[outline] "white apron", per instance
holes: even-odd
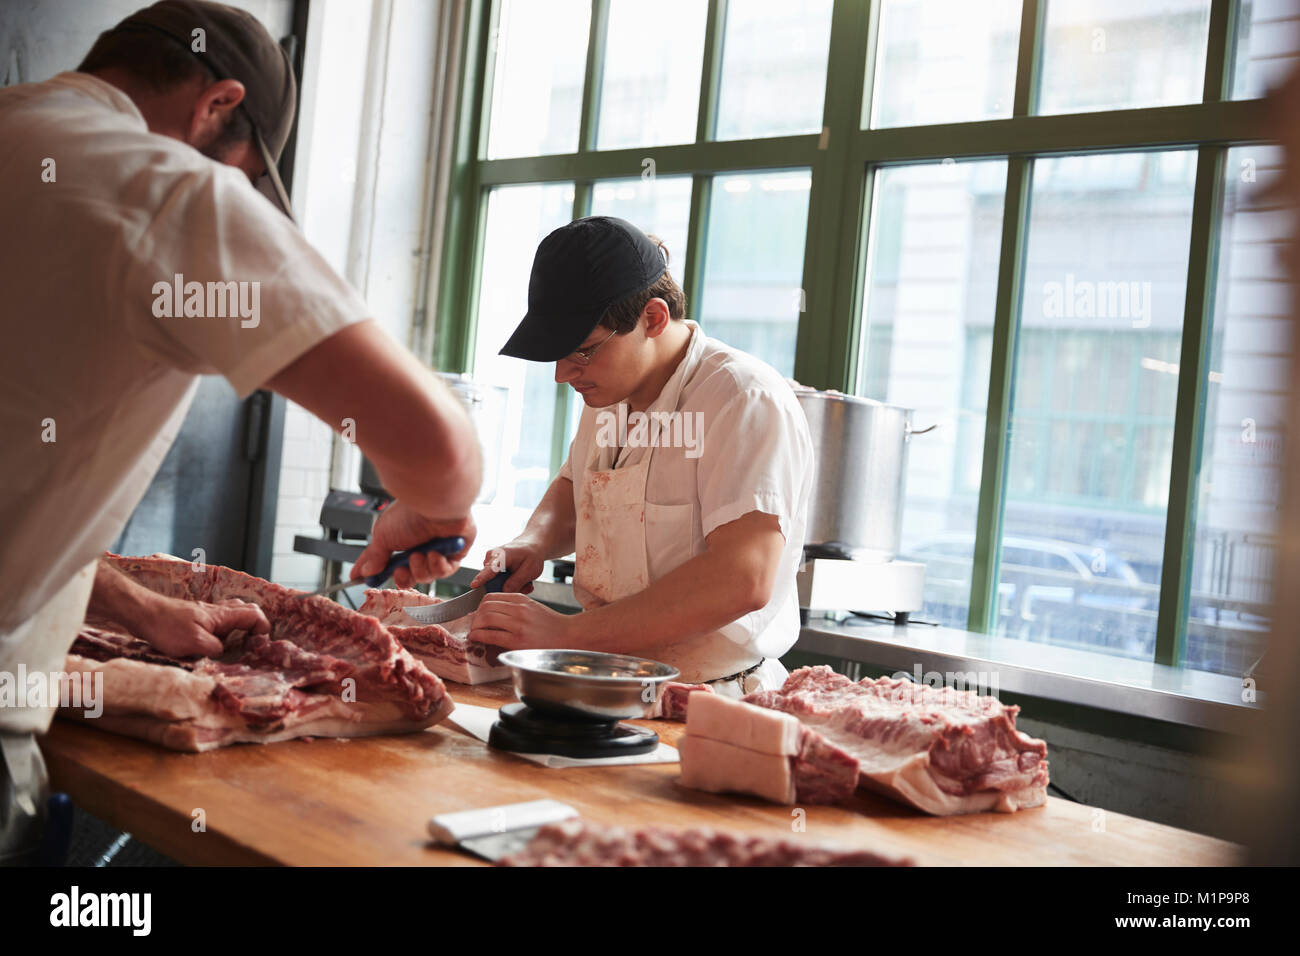
[[[57,702],[46,706],[28,706],[21,698],[16,706],[0,708],[0,863],[31,863],[39,845],[46,812],[48,781],[45,765],[34,735],[46,733],[55,713]],[[0,636],[0,669],[14,681],[21,663],[28,674],[64,672],[67,653],[84,619],[96,572],[97,560],[83,567],[57,592],[38,613],[13,630]]]
[[[643,591],[650,583],[646,531],[646,495],[650,463],[656,449],[652,446],[639,464],[617,469],[612,467],[619,449],[593,442],[588,459],[575,483],[576,503],[574,596],[586,611]],[[779,689],[788,673],[778,660],[758,657],[724,635],[716,632],[680,642],[661,645],[654,657],[679,669],[683,682],[711,682],[716,692],[735,698],[760,689]],[[681,370],[665,387],[671,408],[676,409],[681,389]]]

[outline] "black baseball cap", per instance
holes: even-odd
[[[252,124],[253,139],[263,159],[274,195],[285,214],[293,218],[288,195],[278,174],[277,163],[290,135],[296,107],[296,83],[289,55],[252,14],[226,5],[202,0],[165,0],[133,13],[110,31],[148,32],[180,43],[220,79],[238,80],[246,90],[240,105]],[[203,30],[203,50],[194,49],[196,29]]]
[[[647,288],[663,275],[668,265],[657,244],[633,224],[617,217],[596,216],[579,219],[551,232],[538,246],[529,280],[528,311],[499,354],[540,362],[556,362],[573,352],[591,334],[611,304]]]

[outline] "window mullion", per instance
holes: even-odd
[[[608,23],[609,0],[592,0],[591,11],[578,144],[578,152],[585,152],[595,149],[603,74]]]
[[[696,146],[708,142],[714,134],[721,67],[723,38],[725,30],[726,0],[709,0],[702,65],[696,136]],[[683,286],[689,313],[699,319],[701,311],[708,209],[712,180],[711,175],[697,174],[693,176],[692,192],[687,237],[687,254],[683,270]]]
[[[967,625],[969,630],[988,634],[995,630],[1000,606],[998,585],[1001,536],[1004,513],[1016,349],[1027,242],[1032,161],[1025,155],[1011,155],[1008,159],[995,309],[980,488],[978,499]],[[1042,0],[1023,0],[1012,117],[1031,116],[1036,108],[1045,15]]]
[[[686,296],[688,314],[693,316],[698,320],[701,315],[701,302],[706,252],[709,204],[712,186],[712,176],[707,174],[693,175],[693,180],[687,238],[687,254],[683,272],[683,290]]]
[[[1203,102],[1217,102],[1229,99],[1236,48],[1235,40],[1239,2],[1235,0],[1213,0],[1210,13],[1207,42],[1206,68],[1203,95]]]
[[[1011,156],[1008,161],[994,321],[980,486],[978,499],[967,629],[988,634],[995,629],[999,607],[998,584],[1001,531],[1004,514],[1007,462],[1009,452],[1011,401],[1014,373],[1029,210],[1031,163],[1025,156]]]
[[[1212,326],[1214,289],[1218,258],[1217,242],[1221,217],[1226,147],[1208,144],[1199,148],[1192,219],[1166,524],[1156,636],[1155,661],[1162,664],[1179,665],[1184,651],[1193,559],[1198,486],[1203,442],[1210,334]]]
[[[1046,18],[1043,0],[1023,0],[1018,51],[1016,79],[1012,113],[1013,117],[1031,116],[1035,114],[1040,84],[1043,38]]]
[[[857,0],[836,0],[833,8],[824,100],[823,132],[811,165],[811,180],[800,307],[795,358],[795,378],[812,387],[851,391],[855,354],[854,341],[861,304],[867,177],[864,165],[852,161],[861,121],[866,72],[879,3],[864,4]]]
[[[469,368],[474,342],[478,269],[481,256],[483,212],[486,206],[478,173],[487,124],[482,120],[488,100],[497,20],[496,4],[488,0],[470,0],[465,11],[462,66],[444,230],[437,290],[437,319],[434,329],[434,352],[439,369],[461,373]]]
[[[706,142],[713,138],[716,127],[716,115],[721,71],[727,0],[709,0],[703,55],[696,137],[696,143]]]
[[[1202,145],[1198,151],[1181,348],[1156,633],[1155,662],[1178,666],[1183,659],[1195,545],[1195,532],[1206,401],[1206,367],[1213,316],[1213,304],[1226,146]],[[1237,7],[1233,0],[1214,0],[1211,6],[1203,97],[1205,103],[1221,102],[1229,96],[1234,57]]]

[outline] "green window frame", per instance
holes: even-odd
[[[711,177],[718,173],[803,167],[812,170],[803,275],[805,311],[799,316],[794,376],[804,384],[852,392],[857,376],[873,173],[883,166],[1005,157],[1007,170],[968,627],[973,632],[992,633],[996,619],[1000,542],[1005,502],[1011,398],[1026,254],[1032,162],[1039,156],[1194,147],[1197,160],[1156,643],[1155,662],[1177,666],[1182,662],[1191,579],[1197,492],[1206,415],[1205,379],[1209,358],[1225,159],[1229,147],[1270,142],[1265,101],[1229,99],[1241,0],[1211,0],[1202,102],[1185,105],[1035,116],[1047,0],[1023,0],[1012,113],[1008,119],[862,130],[871,92],[863,77],[873,75],[881,0],[835,0],[832,14],[821,133],[734,141],[713,141],[727,0],[709,0],[695,143],[597,151],[594,134],[609,1],[592,0],[578,150],[569,154],[486,160],[486,105],[491,101],[491,40],[497,28],[497,2],[467,0],[455,137],[437,302],[435,361],[441,370],[466,371],[473,349],[487,194],[496,185],[574,181],[573,217],[588,215],[594,182],[637,175],[643,158],[652,152],[657,175],[692,175],[693,187],[683,285],[689,302],[700,302]],[[567,449],[568,399],[556,402],[551,469],[557,470]]]

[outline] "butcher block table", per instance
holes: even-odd
[[[268,745],[238,745],[203,754],[183,754],[95,729],[93,725],[57,720],[42,744],[54,789],[67,792],[76,804],[182,863],[194,865],[480,865],[478,858],[429,843],[425,823],[437,813],[551,797],[574,806],[585,819],[606,824],[708,826],[779,838],[792,836],[793,809],[747,797],[701,793],[677,785],[678,764],[551,769],[491,748],[448,722],[415,734],[346,740],[298,740]],[[806,806],[805,830],[793,838],[911,858],[921,865],[1231,865],[1241,860],[1241,848],[1222,840],[1050,797],[1045,807],[1008,814],[987,813],[936,819],[875,796],[859,794],[847,806]],[[456,702],[493,707],[515,699],[509,681],[475,687],[448,684]],[[654,728],[669,745],[684,732],[684,724],[664,721],[635,721]]]

